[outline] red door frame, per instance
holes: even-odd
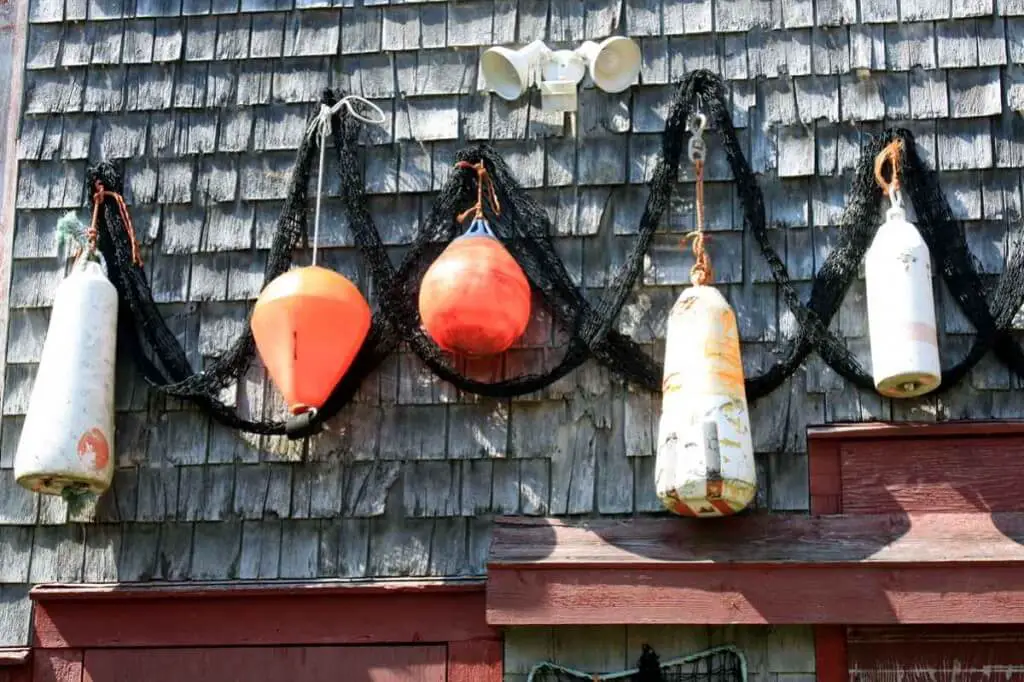
[[[834,425],[808,428],[809,482],[811,515],[831,515],[854,511],[844,507],[844,499],[853,503],[858,513],[864,513],[866,507],[879,498],[878,491],[863,485],[858,489],[844,481],[843,472],[844,457],[848,463],[858,446],[869,445],[874,450],[876,459],[881,454],[888,470],[884,477],[890,481],[912,482],[920,478],[920,470],[938,464],[946,469],[942,473],[966,488],[984,489],[993,469],[974,465],[972,452],[966,449],[945,458],[941,455],[931,462],[923,462],[906,452],[905,445],[908,440],[939,442],[953,440],[974,442],[1002,455],[1017,454],[1024,435],[1024,421],[965,421],[961,422],[911,424],[870,423]],[[846,626],[820,625],[815,627],[816,672],[819,682],[849,682],[848,636]],[[954,510],[984,514],[988,511],[1020,511],[1021,504],[998,493],[981,503],[965,501],[964,508]],[[879,512],[899,510],[909,512],[930,510],[928,495],[912,500],[891,500],[888,508],[877,508]],[[1024,483],[1019,467],[1009,467],[1002,474],[1018,472],[1014,487]]]
[[[34,588],[32,679],[38,682],[80,682],[85,650],[97,648],[266,646],[401,644],[447,644],[447,682],[501,682],[503,673],[501,632],[486,624],[484,581],[394,581],[367,583],[238,584],[74,585],[45,585]]]

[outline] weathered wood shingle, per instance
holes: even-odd
[[[592,362],[535,395],[497,401],[464,394],[437,378],[406,348],[387,360],[324,434],[308,443],[248,436],[220,427],[187,406],[155,396],[127,358],[118,359],[115,488],[93,514],[71,522],[60,500],[40,500],[15,485],[10,468],[61,270],[53,226],[66,209],[83,210],[85,164],[106,158],[121,167],[154,296],[196,368],[210,361],[244,330],[249,305],[260,291],[266,258],[298,146],[321,92],[328,86],[373,99],[386,113],[383,126],[368,126],[359,139],[369,147],[362,170],[381,237],[396,258],[419,232],[460,146],[480,140],[494,145],[552,220],[555,246],[572,280],[599,295],[632,247],[676,82],[692,69],[709,68],[726,77],[734,123],[764,193],[772,240],[804,297],[837,238],[863,136],[895,124],[914,131],[922,158],[940,170],[944,189],[985,274],[1001,273],[1011,229],[1021,216],[1020,174],[1024,164],[1024,11],[1018,2],[982,0],[690,0],[680,3],[473,0],[454,3],[291,0],[31,0],[10,290],[0,468],[0,646],[27,637],[27,580],[256,579],[460,574],[481,571],[493,514],[620,514],[661,511],[652,486],[659,398],[620,384]],[[834,420],[1017,417],[1020,387],[990,358],[942,399],[895,403],[851,388],[813,355],[802,372],[753,407],[761,489],[757,504],[784,510],[807,509],[805,426]],[[480,51],[491,44],[520,45],[538,38],[573,45],[622,31],[639,40],[643,59],[639,85],[611,95],[583,83],[574,139],[560,116],[543,110],[537,92],[512,103],[478,92]],[[717,281],[736,308],[748,372],[767,368],[796,326],[743,222],[726,157],[711,136],[705,198]],[[666,311],[688,280],[692,257],[678,242],[693,226],[693,170],[685,168],[618,327],[657,354],[663,352]],[[499,363],[471,363],[465,370],[486,381],[550,368],[565,347],[565,332],[540,312],[522,341]],[[340,201],[337,179],[325,182],[320,259],[372,291]],[[243,415],[264,417],[284,408],[258,364],[226,395]],[[868,357],[862,281],[852,287],[833,326],[865,363]],[[965,353],[973,328],[940,285],[941,346],[948,363]]]

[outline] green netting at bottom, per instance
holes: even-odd
[[[615,672],[598,673],[579,671],[548,662],[537,664],[530,672],[527,682],[598,682],[614,680],[624,682],[747,682],[746,660],[742,653],[732,645],[713,648],[683,657],[662,661],[649,646],[644,645],[643,652],[636,668]]]

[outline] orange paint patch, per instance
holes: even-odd
[[[109,445],[107,440],[102,431],[97,428],[92,428],[82,435],[78,442],[77,448],[77,452],[80,458],[89,462],[93,469],[102,469],[106,467],[109,461]]]

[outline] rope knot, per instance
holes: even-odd
[[[875,179],[886,195],[891,198],[895,197],[901,187],[900,175],[904,149],[904,143],[902,139],[897,137],[887,144],[875,158],[874,169]],[[887,163],[889,167],[889,179],[886,178],[884,171]]]
[[[85,233],[91,250],[95,250],[98,233],[99,215],[100,209],[106,199],[110,198],[114,200],[118,208],[118,212],[130,239],[133,263],[141,267],[143,263],[130,214],[123,197],[120,193],[108,190],[98,177],[93,184],[93,211],[91,223]]]
[[[468,217],[472,216],[474,220],[479,219],[485,219],[484,210],[485,200],[489,205],[490,209],[495,216],[500,216],[501,208],[494,183],[482,160],[475,163],[467,161],[460,161],[455,164],[456,169],[473,170],[477,177],[477,199],[474,205],[456,217],[460,224],[465,222]]]
[[[706,248],[706,242],[710,241],[710,237],[702,230],[695,230],[686,234],[681,242],[683,246],[690,242],[695,259],[695,264],[691,267],[690,276],[691,283],[695,286],[710,284],[713,280],[713,269]]]

